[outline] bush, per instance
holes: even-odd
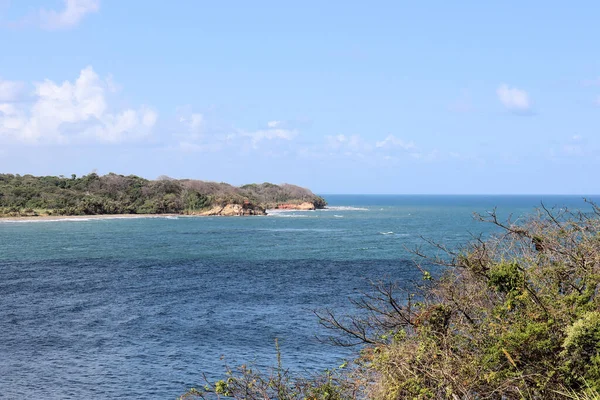
[[[542,207],[539,214],[522,224],[500,222],[495,212],[478,218],[496,225],[502,232],[486,240],[478,239],[458,251],[446,250],[441,244],[436,247],[445,251],[432,259],[417,249],[416,254],[444,268],[444,274],[432,281],[430,271],[424,271],[425,283],[408,294],[392,286],[378,285],[379,296],[369,297],[359,305],[370,313],[366,316],[339,319],[331,312],[319,313],[321,323],[367,345],[357,361],[367,366],[368,396],[385,399],[410,398],[489,398],[506,399],[537,398],[542,399],[563,398],[561,392],[582,393],[587,390],[598,391],[600,387],[600,302],[598,295],[600,280],[600,209],[593,204],[591,213],[561,211],[556,213]],[[420,298],[419,302],[401,302],[402,298]],[[402,335],[382,335],[383,331],[402,332]]]
[[[280,350],[276,339],[277,361],[277,366],[265,373],[250,366],[243,365],[235,369],[227,367],[225,379],[207,383],[199,389],[193,388],[179,398],[184,399],[196,397],[204,399],[225,397],[238,399],[251,400],[277,399],[284,400],[335,400],[356,399],[359,393],[357,385],[339,372],[341,368],[326,371],[322,374],[308,378],[291,374],[289,370],[285,369],[282,364]]]

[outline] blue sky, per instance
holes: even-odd
[[[454,2],[272,1],[244,2],[80,0],[0,0],[0,171],[25,174],[118,173],[154,177],[165,175],[243,184],[251,182],[296,183],[320,193],[559,194],[600,194],[600,53],[598,49],[600,3],[580,1],[577,7],[554,1]]]

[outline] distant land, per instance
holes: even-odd
[[[175,179],[163,176],[155,180],[149,180],[133,175],[124,176],[112,173],[101,176],[94,173],[78,177],[74,173],[71,177],[59,176],[39,176],[11,174],[0,174],[0,217],[74,216],[81,215],[171,214],[190,215],[225,215],[229,216],[266,215],[266,209],[285,209],[308,210],[320,209],[326,207],[326,201],[305,188],[289,184],[276,185],[271,183],[249,184],[237,187],[229,184],[187,179]]]

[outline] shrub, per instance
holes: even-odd
[[[563,398],[562,392],[575,394],[600,390],[600,279],[600,209],[592,204],[592,213],[562,211],[557,213],[542,208],[539,214],[522,224],[500,222],[495,212],[478,218],[496,225],[502,232],[486,240],[479,238],[456,252],[437,244],[444,252],[433,259],[417,249],[416,254],[445,269],[437,280],[425,269],[426,284],[412,288],[408,294],[394,286],[377,285],[378,296],[371,296],[358,304],[369,313],[341,319],[329,311],[318,313],[322,324],[364,344],[367,351],[363,350],[357,361],[369,366],[363,378],[368,382],[366,396],[386,399],[409,398],[478,398],[506,399],[537,398],[542,399]],[[405,333],[393,338],[380,334],[385,330]],[[401,301],[401,299],[420,298],[420,302]]]

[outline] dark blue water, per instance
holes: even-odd
[[[0,223],[0,395],[9,398],[175,398],[189,388],[203,383],[202,372],[213,379],[223,374],[222,354],[230,364],[255,361],[260,367],[275,364],[275,338],[279,339],[285,365],[297,371],[317,371],[338,365],[350,352],[318,342],[314,335],[324,334],[311,310],[327,308],[344,309],[350,299],[369,289],[369,281],[383,278],[407,282],[418,278],[409,250],[423,243],[422,236],[454,246],[464,243],[475,233],[490,233],[493,226],[473,221],[472,212],[486,212],[497,206],[501,215],[518,217],[532,212],[542,199],[547,206],[583,207],[582,198],[565,196],[325,196],[332,208],[313,212],[284,212],[265,217],[159,218]]]

